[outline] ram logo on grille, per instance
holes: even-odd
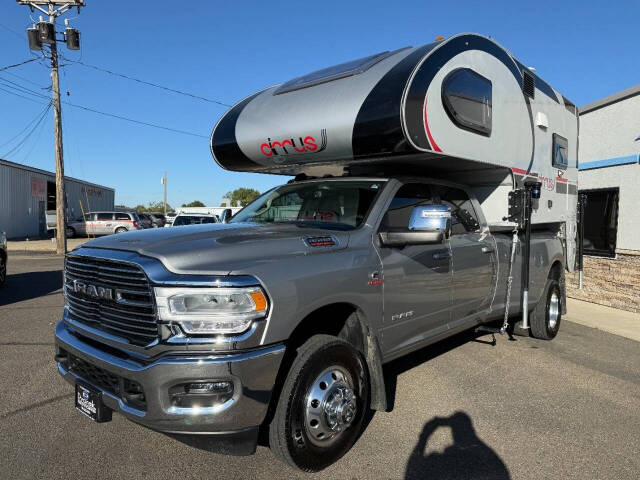
[[[106,300],[114,300],[114,290],[110,288],[88,284],[84,282],[77,280],[73,280],[73,291],[77,293],[82,293],[88,296],[95,298]]]

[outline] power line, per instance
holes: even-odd
[[[211,99],[198,95],[167,87],[154,83],[146,81],[120,73],[116,72],[100,67],[88,64],[78,60],[73,60],[63,57],[65,61],[76,64],[99,71],[130,80],[146,85],[197,99],[227,107],[231,107],[232,106],[220,101]]]
[[[2,157],[7,158],[13,153],[17,153],[31,136],[39,125],[42,123],[52,105],[50,101],[45,109],[40,115],[37,121],[29,131],[22,139],[21,141],[16,144],[13,148],[2,155]]]
[[[64,104],[84,110],[98,114],[110,117],[115,118],[134,123],[152,127],[165,130],[192,136],[203,138],[210,138],[209,136],[203,135],[182,130],[163,126],[147,122],[137,120],[126,117],[120,115],[104,112],[80,105],[74,104],[69,102],[63,101]]]
[[[35,57],[16,64],[10,65],[3,67],[0,68],[0,71],[8,70],[8,69],[17,67],[34,61],[40,60],[40,57]]]
[[[0,23],[0,27],[4,28],[6,30],[22,40],[23,40],[23,35],[22,35],[16,31],[9,27],[5,25]]]
[[[18,137],[28,129],[46,110],[48,110],[49,106],[48,104],[44,109],[40,112],[29,122],[27,124],[23,129],[11,138],[5,142],[1,144],[0,143],[0,147],[3,147],[11,142]]]
[[[94,113],[142,125],[173,132],[203,138],[209,138],[209,136],[204,135],[164,126],[152,123],[134,119],[120,115],[102,111],[93,108],[80,105],[65,101],[60,102],[76,108]],[[17,91],[23,94],[31,95],[39,98],[48,99],[48,97],[40,93],[0,77],[0,85],[7,88]],[[10,92],[0,87],[1,90],[29,100],[35,101],[34,99],[26,97],[14,92]],[[10,85],[2,82],[8,82],[17,86]]]

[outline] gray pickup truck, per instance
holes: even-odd
[[[259,427],[268,428],[270,449],[285,462],[307,471],[319,471],[345,454],[359,437],[367,411],[388,408],[382,364],[465,330],[500,320],[504,313],[512,234],[490,232],[483,211],[472,191],[463,185],[419,177],[345,177],[298,180],[270,190],[225,223],[140,231],[92,240],[66,256],[64,280],[65,307],[62,320],[56,327],[56,359],[60,374],[76,387],[75,406],[96,421],[110,420],[112,410],[148,428],[169,433],[214,435],[243,454],[255,450]],[[557,334],[564,305],[564,249],[558,234],[534,230],[531,235],[529,306],[532,336],[549,340]],[[520,311],[521,253],[515,259],[511,312]]]

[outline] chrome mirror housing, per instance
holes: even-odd
[[[448,239],[451,234],[451,208],[447,205],[429,205],[425,206],[420,206],[413,209],[409,222],[409,231],[436,231],[442,233],[444,239]]]

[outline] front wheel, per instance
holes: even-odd
[[[534,338],[548,340],[554,339],[559,331],[562,313],[562,295],[558,281],[550,278],[547,281],[542,295],[531,316],[531,333]]]
[[[369,380],[367,368],[362,355],[348,343],[335,337],[327,335],[317,335],[312,337],[299,348],[283,387],[269,431],[269,445],[275,455],[292,466],[308,472],[319,471],[340,459],[353,445],[360,435],[369,406]]]

